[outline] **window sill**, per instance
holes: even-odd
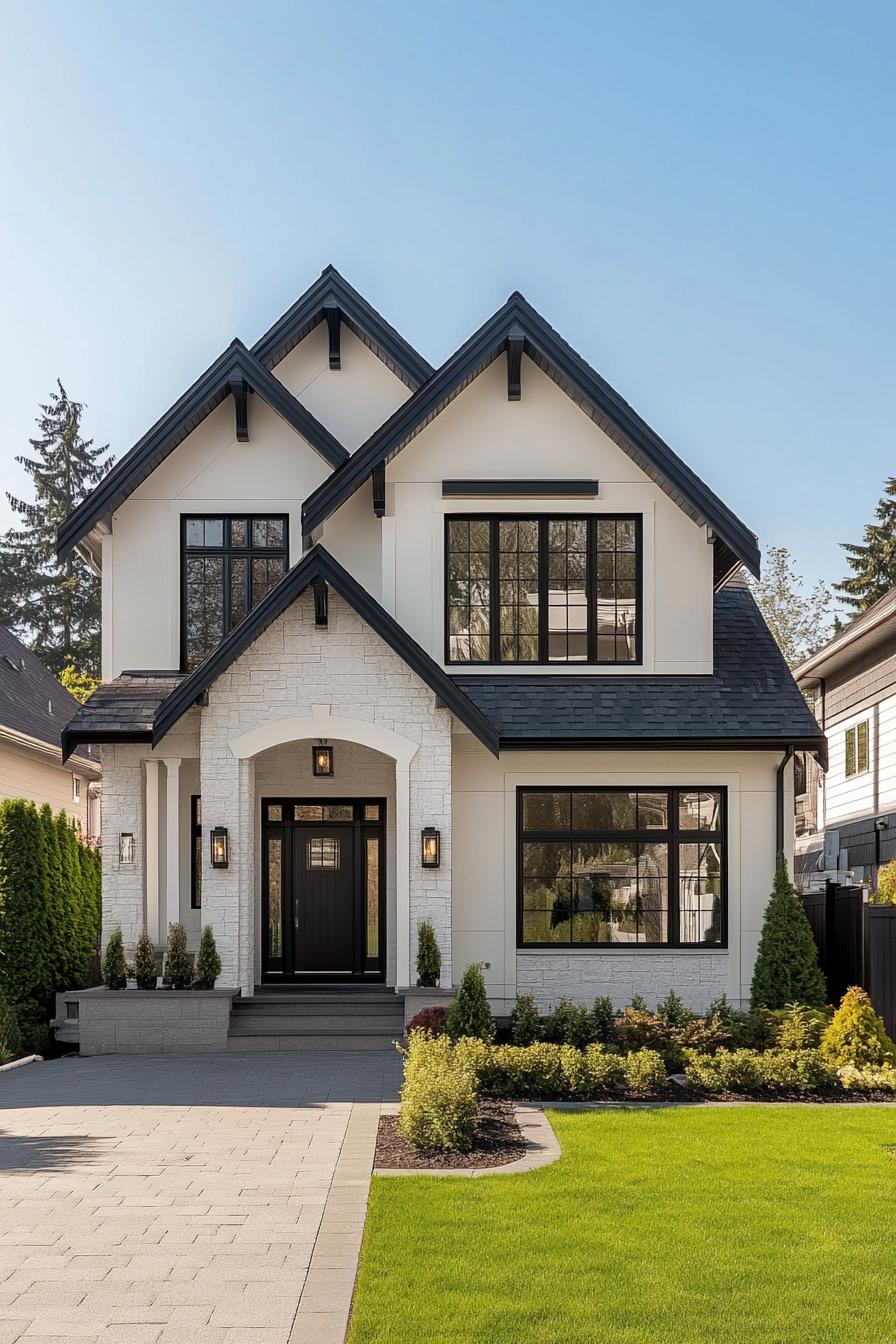
[[[600,955],[636,954],[640,956],[658,956],[681,955],[689,957],[728,954],[730,948],[726,945],[717,945],[713,947],[648,946],[609,944],[602,946],[570,946],[566,947],[554,945],[540,947],[524,946],[517,946],[516,952],[517,956],[573,955],[574,957]]]

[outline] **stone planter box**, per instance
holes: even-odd
[[[447,1008],[456,995],[456,988],[449,987],[445,988],[441,987],[427,988],[412,986],[397,989],[395,993],[404,995],[404,1018],[405,1026],[422,1009],[430,1007],[443,1007]]]
[[[100,987],[87,990],[73,991],[59,996],[68,1006],[77,1001],[77,1033],[81,1056],[112,1054],[212,1053],[226,1051],[232,1001],[238,990],[227,988],[205,991],[197,990],[113,991]],[[72,1022],[70,1005],[63,1020],[67,1026]]]

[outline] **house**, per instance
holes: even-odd
[[[517,292],[435,371],[332,267],[250,348],[235,340],[121,460],[59,530],[60,554],[77,548],[103,576],[103,685],[63,733],[65,755],[87,742],[103,747],[104,934],[118,924],[131,944],[144,922],[159,943],[170,920],[183,919],[195,947],[202,921],[212,924],[224,966],[221,981],[249,999],[260,990],[334,982],[402,989],[413,984],[418,922],[431,919],[441,948],[443,987],[480,960],[497,1011],[525,991],[546,1006],[561,994],[654,1002],[672,990],[697,1009],[723,994],[745,1000],[778,850],[791,854],[793,753],[824,753],[824,740],[740,576],[760,568],[756,536]]]
[[[896,857],[896,589],[892,589],[868,610],[860,614],[796,670],[795,677],[826,734],[829,746],[829,766],[825,775],[812,760],[798,762],[796,778],[795,867],[801,887],[823,884],[826,877],[876,886],[878,867]]]
[[[40,806],[47,802],[55,813],[64,810],[77,824],[86,838],[99,837],[99,794],[101,770],[98,751],[85,744],[64,760],[60,750],[60,735],[80,704],[55,678],[37,657],[5,627],[0,626],[0,799],[25,798]]]

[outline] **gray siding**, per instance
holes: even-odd
[[[861,655],[825,680],[825,720],[828,725],[860,703],[882,697],[896,685],[896,634],[883,643]]]

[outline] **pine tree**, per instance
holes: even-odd
[[[817,951],[810,926],[789,876],[786,861],[782,855],[777,865],[771,898],[766,909],[751,985],[751,1008],[780,1009],[795,1002],[823,1008],[826,998],[825,981],[818,964]]]
[[[495,1025],[488,1001],[482,968],[479,963],[471,963],[463,973],[457,995],[448,1008],[445,1023],[445,1031],[454,1041],[464,1037],[474,1037],[491,1042],[495,1035]]]
[[[193,961],[187,949],[186,933],[183,925],[179,921],[170,923],[169,927],[164,969],[165,976],[171,987],[176,990],[190,989],[193,981]]]
[[[125,990],[127,985],[127,967],[121,930],[119,926],[111,932],[102,961],[102,972],[103,980],[108,989],[116,991]]]
[[[44,664],[58,676],[69,663],[93,676],[99,672],[100,584],[84,562],[70,554],[61,564],[56,558],[56,528],[108,470],[111,459],[104,457],[108,445],[98,448],[80,435],[82,404],[72,400],[57,379],[57,388],[40,408],[37,436],[29,440],[33,454],[15,457],[33,480],[34,499],[30,502],[6,495],[20,522],[0,538],[0,622],[24,638]]]
[[[441,955],[431,921],[423,919],[418,926],[418,947],[416,964],[417,974],[417,985],[421,987],[434,987],[438,985],[441,969]]]
[[[202,930],[196,968],[196,988],[200,990],[212,990],[221,971],[222,965],[217,949],[212,926],[205,923]]]
[[[876,506],[875,520],[865,527],[863,544],[842,543],[852,574],[834,587],[845,605],[854,613],[862,612],[871,606],[896,584],[896,477],[891,476],[885,482],[884,493]]]
[[[155,990],[157,986],[158,971],[155,950],[145,926],[138,936],[135,948],[134,967],[136,986],[139,990]]]

